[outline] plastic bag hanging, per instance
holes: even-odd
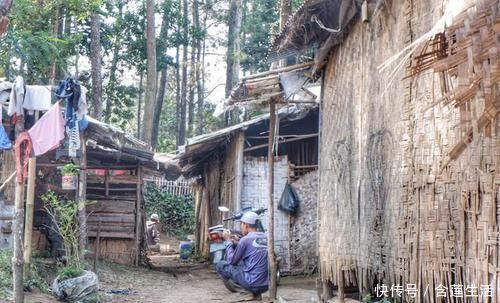
[[[282,194],[280,201],[278,205],[278,209],[286,212],[293,215],[297,214],[300,208],[300,201],[297,194],[296,193],[292,187],[287,183]]]

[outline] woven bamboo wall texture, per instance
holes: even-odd
[[[330,54],[325,77],[322,119],[321,143],[319,225],[320,268],[322,277],[335,283],[356,285],[366,294],[377,283],[406,285],[412,283],[418,284],[419,292],[416,298],[405,297],[405,301],[427,302],[466,302],[463,298],[437,298],[435,290],[439,285],[490,286],[497,291],[490,302],[500,302],[499,256],[500,184],[500,123],[496,109],[500,105],[498,66],[499,29],[498,0],[479,1],[456,19],[456,23],[446,34],[457,34],[448,41],[458,41],[447,60],[432,61],[434,69],[420,72],[414,77],[401,81],[408,74],[403,70],[390,82],[391,69],[380,73],[376,67],[431,28],[444,11],[447,1],[421,0],[392,1],[390,13],[386,8],[369,22],[353,25],[343,44]],[[468,87],[474,87],[463,94],[458,94]],[[448,97],[442,102],[436,102],[444,96]],[[478,76],[482,80],[474,85]]]

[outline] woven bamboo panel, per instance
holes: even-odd
[[[404,302],[488,302],[484,297],[450,297],[437,297],[436,289],[441,285],[450,289],[452,285],[475,286],[490,285],[496,292],[490,302],[500,302],[499,256],[500,242],[500,123],[496,110],[500,108],[499,83],[499,2],[494,0],[470,1],[473,5],[455,19],[454,24],[441,35],[429,43],[418,54],[421,60],[412,60],[408,69],[400,72],[394,81],[390,80],[390,71],[379,72],[377,67],[389,57],[429,30],[443,12],[443,1],[426,0],[408,1],[392,1],[391,10],[380,14],[368,24],[359,23],[353,26],[342,45],[331,54],[327,65],[322,115],[321,146],[319,218],[319,248],[321,277],[336,284],[356,285],[362,293],[373,292],[375,284],[396,285],[417,284],[419,292],[415,299],[405,295]]]

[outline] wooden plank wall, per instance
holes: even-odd
[[[241,186],[243,158],[243,139],[238,135],[232,137],[231,141],[227,145],[224,151],[215,155],[205,163],[203,178],[200,182],[194,184],[194,190],[197,228],[206,229],[202,231],[200,229],[196,235],[197,247],[200,247],[200,253],[208,254],[208,243],[207,239],[208,235],[205,231],[211,226],[222,224],[223,214],[217,207],[224,206],[235,212],[240,207],[238,195],[241,195]]]
[[[499,290],[500,208],[500,122],[496,114],[488,115],[488,129],[481,128],[481,118],[490,104],[499,103],[498,72],[498,0],[477,1],[461,18],[454,39],[468,42],[463,45],[455,45],[453,51],[461,58],[448,75],[449,85],[457,90],[469,87],[466,105],[457,107],[455,102],[438,102],[443,96],[441,75],[430,70],[410,79],[402,80],[406,75],[404,67],[391,82],[391,68],[381,73],[377,67],[431,28],[445,10],[447,2],[431,0],[391,1],[390,11],[385,7],[368,23],[359,22],[352,26],[342,45],[331,53],[326,71],[322,106],[319,220],[319,239],[320,271],[323,278],[337,284],[357,285],[364,294],[372,290],[376,283],[395,285],[418,284],[419,294],[416,299],[406,298],[408,302],[466,302],[467,298],[436,297],[435,288],[440,284],[450,289],[450,285],[489,285]],[[495,27],[493,44],[482,43]],[[488,80],[480,85],[473,85],[475,76]],[[461,142],[465,142],[458,154],[452,153]],[[490,302],[500,302],[497,294]],[[458,95],[453,90],[447,98]],[[474,136],[469,136],[470,125]]]
[[[95,241],[100,221],[101,227],[100,238],[101,236],[100,256],[122,264],[134,264],[139,247],[137,244],[137,236],[142,239],[142,233],[136,234],[137,224],[136,208],[138,202],[142,212],[142,201],[138,201],[138,183],[141,188],[143,183],[139,180],[136,167],[125,167],[121,168],[117,167],[118,170],[126,170],[128,174],[120,175],[113,175],[114,169],[104,168],[105,172],[104,176],[89,173],[88,177],[87,192],[87,200],[92,202],[87,206],[88,218],[88,235],[90,239],[89,244],[91,251],[95,246]],[[88,171],[92,172],[94,168],[89,168]]]

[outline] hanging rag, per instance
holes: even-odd
[[[11,149],[12,145],[10,140],[4,127],[1,123],[0,126],[0,149],[7,150],[7,149]]]
[[[25,96],[23,104],[23,108],[29,111],[48,111],[51,107],[51,102],[52,96],[50,86],[27,85],[26,88]]]
[[[10,94],[12,87],[12,83],[10,82],[0,82],[0,104],[4,104],[10,98]]]
[[[62,116],[60,104],[58,102],[52,106],[48,112],[43,115],[40,119],[28,132],[31,138],[33,144],[33,148],[35,156],[38,156],[43,154],[58,147],[61,140],[63,140],[65,136],[64,130],[65,130],[64,120]]]
[[[16,114],[20,116],[24,115],[23,108],[23,103],[25,95],[25,91],[24,80],[21,76],[17,76],[12,86],[8,110],[8,115],[11,116],[15,114]]]

